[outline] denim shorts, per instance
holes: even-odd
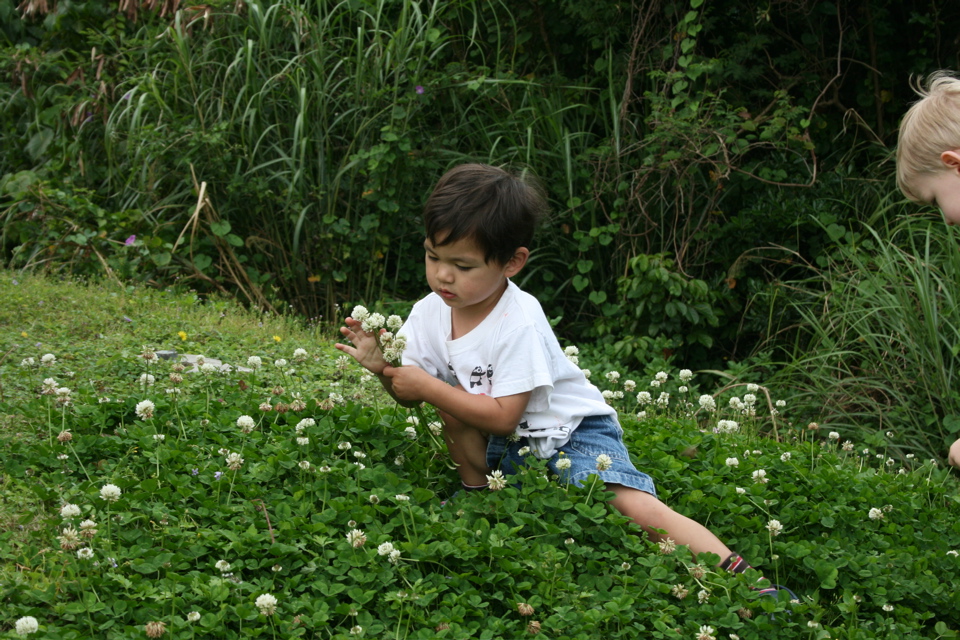
[[[591,474],[596,474],[604,483],[624,485],[657,496],[652,478],[634,467],[622,439],[623,431],[615,417],[604,415],[584,417],[571,436],[569,442],[558,450],[548,461],[548,468],[563,481],[581,486]],[[508,442],[505,437],[491,436],[487,445],[486,460],[489,467],[502,470],[506,474],[516,473],[526,463],[518,451],[528,445],[526,437],[516,442]],[[597,471],[597,456],[605,454],[612,459],[612,466],[604,471]],[[572,463],[570,468],[563,471],[557,469],[556,464],[561,454]]]

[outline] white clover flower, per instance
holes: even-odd
[[[275,360],[274,363],[275,367],[280,368],[286,367],[288,364],[287,360],[286,360],[282,358]]]
[[[530,453],[530,447],[528,446],[524,446],[519,449],[517,453],[519,456],[524,457],[528,456]]]
[[[379,497],[375,494],[371,494],[368,499],[369,502],[374,505],[379,504],[380,501]]]
[[[202,374],[210,375],[218,372],[219,368],[215,363],[205,362],[199,366],[199,369]]]
[[[305,471],[309,471],[311,467],[311,463],[309,461],[303,460],[305,461],[300,461],[298,464],[299,468]]]
[[[51,353],[47,353],[42,356],[40,360],[41,364],[46,365],[50,365],[55,364],[57,359],[55,355]]]
[[[239,453],[232,452],[225,456],[225,461],[227,465],[228,469],[234,471],[239,470],[244,462],[244,460]]]
[[[23,636],[37,632],[39,628],[37,619],[31,616],[25,616],[17,619],[15,626],[17,634]]]
[[[620,372],[615,371],[611,371],[605,374],[605,378],[611,383],[616,384],[619,380],[621,376]]]
[[[696,636],[696,640],[716,640],[716,637],[712,634],[714,634],[715,630],[712,626],[706,625],[702,625],[699,629],[698,635]],[[705,598],[700,601],[702,602],[706,599]],[[698,598],[700,597],[698,593]]]
[[[155,434],[152,436],[154,441],[161,442],[165,441],[165,435],[163,434]]]
[[[716,410],[716,404],[715,400],[712,396],[708,394],[704,394],[699,397],[698,402],[701,408],[709,412],[712,412]]]
[[[348,368],[351,361],[351,357],[343,355],[338,357],[335,363],[337,369],[342,371]]]
[[[655,376],[656,380],[662,383],[666,382],[668,378],[668,374],[667,373],[663,371],[659,371]]]
[[[735,457],[730,457],[726,459],[725,464],[730,467],[735,467],[739,466],[739,459]]]
[[[614,395],[614,391],[610,390],[604,390],[601,392],[601,396],[607,401],[613,399]]]
[[[231,567],[230,563],[225,560],[221,559],[215,563],[215,568],[222,573],[226,573],[226,572],[230,571]]]
[[[188,613],[186,617],[187,621],[192,623],[200,620],[201,616],[200,612],[193,611]]]
[[[88,560],[94,558],[94,551],[89,548],[82,548],[77,551],[77,555],[78,559],[84,560]]]
[[[786,405],[786,401],[781,399],[775,402],[775,406],[778,408],[784,408]]]
[[[256,370],[262,367],[262,359],[258,356],[254,355],[247,358],[247,366],[252,369]]]
[[[564,355],[569,356],[575,356],[579,354],[579,350],[577,346],[571,345],[564,348]]]
[[[710,596],[710,592],[706,590],[702,590],[697,593],[698,602],[702,604],[708,601]]]
[[[144,420],[152,418],[154,416],[155,406],[153,402],[149,400],[143,400],[136,405],[135,410],[137,416]]]
[[[819,628],[820,624],[816,621],[811,620],[807,622],[807,626],[810,628]]]
[[[661,383],[659,380],[653,379],[648,385],[652,388],[656,388],[660,387]]]
[[[367,538],[362,530],[354,529],[347,533],[347,540],[350,545],[355,548],[359,548],[363,546],[367,540]]]
[[[743,398],[744,403],[748,405],[752,405],[756,403],[756,399],[757,399],[755,395],[751,393],[746,393]]]
[[[605,471],[611,468],[612,464],[612,460],[609,455],[605,454],[599,454],[596,459],[596,467],[597,471]]]
[[[647,416],[647,412],[645,411],[639,411],[636,415],[637,421],[641,421],[645,420]]]
[[[395,549],[392,543],[388,542],[384,542],[378,546],[377,551],[378,555],[383,556],[387,556],[392,553]]]
[[[440,436],[442,432],[443,428],[442,422],[434,421],[428,424],[428,428],[431,433],[435,436]]]
[[[388,561],[392,564],[398,564],[399,560],[401,556],[401,552],[395,549],[388,554]]]
[[[840,438],[840,434],[839,433],[835,431],[831,431],[830,433],[829,431],[828,437],[829,439],[835,441],[839,439]]]
[[[883,605],[882,608],[884,611],[889,612],[894,610],[894,606],[893,605],[888,603]]]
[[[144,373],[139,377],[139,384],[142,386],[152,386],[155,382],[155,378],[152,374]]]
[[[400,316],[396,315],[390,315],[386,321],[386,325],[388,329],[395,332],[401,329],[403,325],[403,320]]]
[[[31,356],[26,358],[22,359],[20,365],[23,367],[28,368],[36,366],[35,360]]]
[[[498,470],[494,470],[491,474],[486,476],[490,490],[497,491],[501,490],[507,486],[507,481],[504,477],[502,471]]]
[[[305,429],[309,428],[314,427],[316,423],[313,418],[304,418],[298,422],[295,428],[296,433],[298,434],[302,433]]]
[[[366,454],[360,451],[353,451],[353,456],[358,459],[364,459],[367,457]]]
[[[673,553],[676,549],[676,544],[674,540],[670,538],[667,538],[662,540],[658,541],[659,550],[660,554],[665,555],[669,555]]]
[[[116,485],[108,483],[101,488],[100,493],[101,499],[102,499],[108,502],[116,502],[121,497],[121,489]]]
[[[685,598],[689,595],[689,591],[684,585],[680,584],[676,584],[671,588],[671,592],[674,597],[681,600]]]
[[[77,517],[81,515],[81,509],[76,505],[68,503],[61,507],[60,514],[63,519]]]
[[[650,404],[652,401],[652,397],[650,393],[646,391],[642,391],[637,394],[636,398],[638,403],[642,405]]]
[[[352,445],[349,441],[344,441],[337,444],[339,450],[343,450],[343,451],[351,449]]]
[[[623,388],[624,392],[628,393],[632,393],[636,388],[636,381],[627,379],[623,384]]]
[[[292,358],[296,362],[302,362],[308,358],[308,352],[302,348],[298,348],[294,350]]]
[[[349,633],[351,635],[355,636],[359,636],[363,634],[363,627],[358,625],[354,625],[356,626],[351,627]]]
[[[572,462],[569,458],[565,457],[561,457],[556,461],[555,465],[558,471],[565,471],[571,468]]]
[[[367,332],[374,332],[384,327],[386,320],[383,315],[376,313],[371,313],[368,317],[361,322],[361,328]]]
[[[874,520],[882,519],[885,516],[882,510],[878,508],[871,508],[868,513],[869,519]]]
[[[581,369],[581,373],[583,374],[585,378],[589,380],[592,374],[591,370],[587,369]]]
[[[736,421],[728,420],[719,420],[714,430],[715,433],[722,434],[731,434],[739,432],[739,426]]]
[[[670,394],[666,392],[661,392],[656,402],[658,406],[664,407],[669,406]]]
[[[681,385],[678,389],[679,392],[681,393],[685,393],[689,390],[687,386]]]
[[[738,495],[742,495],[746,493],[746,491],[744,488],[740,487],[736,487],[735,490]]]
[[[255,420],[250,416],[246,415],[242,415],[236,420],[236,425],[241,429],[242,433],[246,434],[250,433],[254,429],[256,425]]]
[[[309,438],[307,437],[297,437],[296,439],[296,443],[300,446],[307,446],[309,443]]]
[[[405,436],[409,439],[412,440],[416,439],[417,435],[416,429],[413,426],[409,426],[404,429]]]
[[[790,460],[792,456],[791,452],[784,452],[780,457],[781,461],[785,462]]]
[[[350,315],[351,318],[357,321],[362,323],[369,315],[369,311],[364,307],[360,305],[356,305],[353,309]]]
[[[255,599],[255,605],[262,615],[272,615],[275,613],[278,602],[277,598],[270,594],[264,594]]]
[[[777,520],[771,519],[768,523],[766,527],[769,532],[772,536],[777,536],[781,533],[783,528],[781,523]]]
[[[752,477],[755,483],[764,484],[768,482],[766,475],[766,470],[760,469],[753,472]]]
[[[397,494],[396,496],[395,494],[395,499],[399,502],[409,502],[410,499],[408,495],[402,494]]]
[[[42,395],[51,395],[55,394],[57,389],[59,386],[57,382],[54,378],[47,378],[43,380],[41,392]]]
[[[688,369],[681,369],[678,375],[680,381],[684,383],[688,382],[692,379],[693,375],[692,371]]]

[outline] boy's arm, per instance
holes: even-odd
[[[401,404],[425,402],[450,415],[467,425],[482,432],[505,437],[514,432],[528,404],[532,391],[508,396],[496,397],[469,393],[459,386],[454,387],[415,366],[394,367],[387,365],[382,374],[391,380],[391,393]]]

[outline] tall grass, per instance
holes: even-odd
[[[861,232],[849,232],[831,259],[809,279],[790,283],[798,293],[789,304],[800,319],[797,351],[776,378],[776,384],[796,388],[795,400],[826,427],[858,440],[874,441],[882,435],[898,453],[943,458],[947,446],[960,430],[960,395],[956,389],[960,343],[960,249],[956,232],[935,218],[908,216],[876,228],[865,225]],[[890,215],[896,208],[889,205],[880,213]]]
[[[378,2],[250,3],[246,15],[218,15],[208,33],[200,20],[189,21],[180,12],[157,46],[157,66],[131,82],[107,125],[110,186],[125,209],[138,209],[154,234],[166,238],[180,233],[196,203],[199,183],[206,182],[214,215],[204,220],[209,226],[222,215],[230,223],[243,264],[252,282],[276,287],[284,299],[305,312],[334,313],[335,303],[382,298],[387,290],[419,289],[420,279],[407,262],[419,243],[419,209],[432,183],[450,164],[468,160],[536,166],[539,172],[560,176],[568,196],[574,194],[573,158],[593,141],[590,110],[577,97],[584,89],[573,85],[554,87],[472,66],[471,59],[500,55],[476,27],[459,35],[448,29],[441,13],[470,25],[475,2]],[[176,260],[223,273],[225,257],[202,231],[186,245],[168,247]]]

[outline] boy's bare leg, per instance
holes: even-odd
[[[481,432],[468,426],[444,412],[438,412],[442,418],[444,439],[446,443],[452,460],[457,466],[457,470],[464,485],[475,486],[485,485],[487,481],[486,476],[492,471],[486,462],[487,436]]]
[[[705,551],[717,554],[722,560],[731,555],[731,551],[711,532],[706,527],[691,519],[672,510],[651,494],[619,484],[608,484],[607,489],[615,493],[615,497],[611,502],[616,509],[634,521],[655,541],[668,538],[678,544],[687,545],[695,555]],[[665,535],[657,533],[653,529],[661,529],[667,531]]]

